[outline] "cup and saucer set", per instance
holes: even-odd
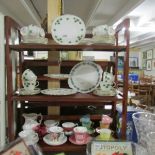
[[[67,136],[65,135],[62,127],[57,126],[53,126],[48,129],[49,133],[44,136],[43,139],[44,142],[49,145],[55,146],[64,144],[67,140]]]
[[[96,140],[107,141],[111,141],[115,140],[113,137],[114,132],[110,129],[109,130],[110,125],[113,121],[113,120],[110,116],[106,115],[102,115],[100,123],[100,125],[97,129],[96,127],[96,131],[99,135],[96,137],[95,138]]]
[[[73,129],[74,134],[69,137],[69,141],[74,144],[77,145],[85,145],[89,143],[92,139],[92,138],[89,134],[87,128],[83,126],[78,126]]]
[[[81,117],[80,120],[81,123],[83,127],[86,127],[87,129],[88,134],[90,134],[90,135],[94,133],[95,131],[94,127],[93,129],[94,122],[91,121],[90,116],[91,115],[85,115]]]
[[[66,143],[67,139],[72,143],[76,145],[84,145],[91,141],[92,138],[87,131],[87,128],[83,126],[78,126],[78,124],[76,123],[70,122],[66,122],[62,123],[62,127],[58,126],[59,124],[59,122],[55,120],[47,120],[44,122],[44,126],[45,124],[47,130],[47,134],[43,137],[43,141],[47,144],[52,146],[61,145],[65,143]]]
[[[100,88],[98,88],[92,92],[94,93],[92,94],[99,96],[115,96],[116,94],[116,85],[114,81],[114,76],[113,74],[108,72],[104,72],[103,77],[103,81],[100,82]]]
[[[28,69],[27,69],[23,72],[22,77],[22,84],[24,88],[20,88],[19,91],[19,95],[34,95],[39,94],[41,90],[39,89],[41,88],[37,88],[39,85],[39,81],[37,81],[37,77],[33,72],[32,70]]]

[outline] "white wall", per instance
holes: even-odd
[[[155,43],[154,45],[150,45],[142,47],[141,47],[140,51],[141,49],[141,59],[142,61],[143,52],[145,52],[152,49],[153,53],[153,55],[152,59],[150,59],[152,62],[155,61]],[[155,68],[153,67],[152,66],[152,70],[150,71],[144,70],[144,75],[150,75],[155,76]],[[147,60],[148,60],[148,59],[147,58]],[[153,66],[153,63],[152,65]]]
[[[6,123],[5,116],[5,104],[6,106],[5,99],[5,57],[4,52],[5,54],[4,47],[4,43],[5,45],[4,40],[4,17],[0,12],[0,147],[2,147],[5,143],[5,137],[6,133],[5,128],[5,121]]]
[[[93,52],[89,51],[84,51],[83,54],[84,57],[89,56],[95,57],[93,58],[96,60],[105,60],[109,61],[110,60],[110,56],[113,56],[113,52],[97,52],[91,51]]]

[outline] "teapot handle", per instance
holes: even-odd
[[[41,113],[37,115],[39,116],[37,117],[40,117],[39,122],[40,125],[43,119],[43,117]]]

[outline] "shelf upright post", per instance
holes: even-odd
[[[7,121],[8,119],[7,125],[8,131],[7,129],[8,136],[7,134],[8,138],[9,141],[13,141],[15,138],[15,128],[14,124],[15,119],[14,110],[15,107],[13,103],[13,90],[15,90],[17,86],[16,83],[13,83],[13,73],[17,71],[16,68],[16,61],[15,64],[14,62],[15,68],[11,65],[13,65],[12,57],[13,59],[13,54],[11,54],[10,47],[11,44],[14,44],[14,41],[12,41],[11,36],[13,31],[17,34],[19,38],[18,37],[18,42],[20,41],[20,37],[19,32],[20,26],[11,18],[7,16],[5,16],[5,32],[6,44],[5,48],[6,50],[5,57],[6,61],[6,65],[7,83]],[[14,69],[16,70],[12,70]],[[15,41],[15,38],[14,39]]]
[[[123,30],[124,30],[124,40],[126,48],[124,62],[123,75],[124,73],[123,88],[123,92],[122,109],[122,122],[121,135],[122,139],[126,139],[126,135],[127,121],[127,109],[128,93],[128,82],[129,66],[129,45],[130,35],[129,33],[130,19],[128,18],[126,19],[117,26],[116,31],[116,46],[118,46],[118,41],[119,43],[118,37],[118,33]]]

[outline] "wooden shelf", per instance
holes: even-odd
[[[27,51],[25,50],[30,51],[53,51],[58,52],[63,50],[63,51],[67,50],[65,51],[93,51],[91,52],[99,51],[103,52],[104,51],[112,51],[110,52],[117,51],[124,51],[126,50],[126,46],[120,46],[108,45],[102,44],[104,45],[99,44],[101,45],[96,44],[90,45],[67,45],[51,44],[46,44],[48,45],[42,44],[21,44],[17,45],[9,45],[10,49],[10,50],[21,51]]]
[[[7,87],[7,99],[8,123],[8,140],[12,142],[15,138],[16,133],[15,126],[18,123],[15,116],[16,112],[14,107],[20,100],[22,104],[30,104],[34,106],[52,106],[56,105],[61,106],[81,106],[90,105],[91,102],[93,106],[102,106],[108,103],[114,105],[112,115],[115,117],[116,106],[115,105],[117,101],[122,99],[122,106],[123,104],[122,113],[122,121],[121,138],[124,139],[126,138],[127,110],[128,82],[129,62],[128,63],[129,55],[129,27],[130,23],[129,19],[126,19],[119,24],[116,28],[115,34],[116,40],[116,45],[100,44],[84,45],[86,44],[72,45],[59,45],[55,43],[47,44],[26,44],[20,43],[21,37],[20,30],[21,26],[11,18],[6,16],[5,19],[5,29],[6,47],[5,45],[6,53],[6,57]],[[124,67],[124,81],[123,94],[121,99],[116,96],[96,96],[91,93],[85,94],[78,93],[74,95],[62,96],[58,96],[42,95],[41,93],[37,95],[26,96],[22,96],[14,94],[13,90],[15,90],[20,86],[17,86],[17,80],[21,81],[21,75],[26,63],[26,68],[30,65],[37,67],[38,66],[57,66],[62,62],[38,61],[33,61],[31,63],[24,61],[24,55],[23,51],[29,51],[27,52],[36,51],[47,51],[51,52],[70,51],[84,51],[97,52],[95,51],[104,52],[114,52],[116,59],[115,64],[114,73],[117,73],[118,52],[125,52]],[[84,151],[85,153],[86,146],[80,146],[72,144],[68,141],[68,142],[62,145],[58,146],[50,146],[46,144],[42,141],[40,141],[39,144],[44,152],[55,152],[60,151],[70,152],[68,151],[75,152],[79,152]],[[11,29],[18,34],[17,40],[19,40],[19,44],[15,45],[10,45],[11,35]],[[125,28],[123,32],[124,36],[124,42],[125,46],[118,46],[119,42],[118,43],[120,31]],[[67,62],[63,64],[72,66],[73,62]],[[39,78],[42,80],[50,80],[42,77]],[[19,73],[19,79],[15,76]],[[117,84],[117,75],[115,80]]]
[[[35,102],[32,104],[39,104],[38,102],[46,101],[46,103],[42,103],[42,105],[54,105],[71,106],[77,105],[79,106],[88,105],[90,103],[94,103],[94,105],[103,105],[103,102],[114,102],[118,100],[117,96],[102,96],[102,97],[91,94],[84,94],[78,93],[74,95],[61,96],[43,95],[33,95],[29,96],[27,95],[23,96],[17,95],[13,96],[12,99],[18,101],[31,101]]]

